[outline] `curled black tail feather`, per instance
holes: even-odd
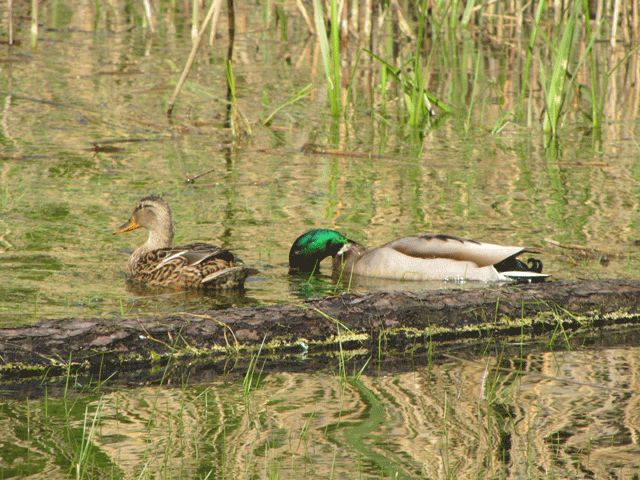
[[[541,273],[543,269],[543,264],[541,260],[534,258],[528,258],[527,261],[527,267],[528,265],[527,271],[533,271],[531,272]]]
[[[519,271],[526,272],[530,272],[541,273],[543,268],[543,264],[541,260],[534,258],[528,258],[526,262],[520,260],[514,257],[510,257],[506,259],[494,265],[494,266],[498,272]]]

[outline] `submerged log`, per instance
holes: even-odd
[[[308,356],[334,350],[383,350],[400,354],[428,348],[435,342],[459,342],[502,335],[531,336],[550,330],[585,328],[596,329],[615,326],[640,324],[640,280],[600,280],[576,282],[551,282],[529,285],[507,285],[483,288],[457,289],[417,292],[380,292],[365,294],[346,294],[294,304],[239,308],[162,317],[74,319],[50,320],[18,327],[0,329],[0,375],[6,377],[64,373],[68,371],[90,371],[133,368],[194,357],[223,358],[249,356],[261,349],[262,354],[301,353]]]

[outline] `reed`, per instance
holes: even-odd
[[[8,32],[8,45],[14,45],[13,30],[13,0],[7,0],[7,20],[8,24],[7,28]]]
[[[473,81],[471,87],[471,92],[467,110],[467,115],[465,119],[464,126],[465,132],[469,131],[472,125],[472,115],[474,111],[479,94],[479,78],[480,68],[482,53],[481,48],[477,50],[476,58],[474,64],[474,72]]]
[[[262,122],[264,126],[269,126],[274,118],[279,112],[285,108],[294,104],[300,101],[307,96],[311,92],[312,88],[312,84],[308,84],[296,92],[288,99],[282,104],[273,110]]]
[[[581,6],[580,2],[575,2],[573,7],[568,13],[566,21],[562,23],[560,43],[556,50],[552,39],[549,45],[552,51],[552,71],[548,75],[543,61],[540,62],[541,72],[545,103],[545,112],[543,130],[555,138],[558,134],[558,129],[564,106],[570,93],[570,87],[573,80],[573,75],[569,68],[572,57],[576,25]]]
[[[144,18],[145,22],[143,26],[147,28],[152,32],[155,32],[155,22],[153,16],[153,12],[150,0],[143,0],[144,14],[145,14]]]
[[[199,34],[199,30],[198,26],[200,14],[200,0],[192,0],[192,11],[191,32],[191,36],[194,41],[198,38]],[[206,29],[206,25],[202,25],[202,30]]]
[[[422,0],[419,9],[418,28],[417,37],[413,61],[412,78],[410,92],[410,96],[405,98],[405,101],[409,116],[409,124],[411,127],[418,128],[427,124],[432,114],[431,106],[429,101],[425,94],[423,68],[422,49],[425,32],[425,26],[427,15],[427,0]]]
[[[559,336],[564,344],[564,348],[571,351],[571,344],[567,333],[564,327],[564,323],[563,318],[560,312],[556,311],[553,314],[556,321],[556,324],[553,330],[549,339],[548,346],[552,351]],[[566,310],[563,314],[567,314]]]
[[[585,34],[588,41],[587,52],[589,64],[591,88],[590,95],[592,129],[599,132],[602,122],[602,112],[601,104],[602,97],[600,89],[599,71],[599,67],[593,46],[597,38],[597,32],[599,30],[600,24],[597,25],[597,30],[595,31],[592,29],[589,11],[589,4],[588,0],[583,0],[582,5],[582,12],[584,20],[585,30]]]
[[[37,44],[38,32],[39,10],[39,0],[32,0],[31,5],[31,9],[32,13],[31,16],[31,26],[30,30],[31,34],[31,43],[34,48]]]
[[[248,120],[239,108],[236,92],[236,86],[235,77],[231,61],[227,61],[225,65],[226,67],[226,72],[228,95],[227,126],[231,128],[232,136],[237,139],[243,139],[252,135],[252,130]]]
[[[279,32],[280,30],[280,40],[284,42],[288,42],[288,17],[286,12],[284,8],[280,5],[276,5],[275,9],[276,11],[276,17],[277,23],[280,27]]]
[[[87,478],[94,478],[90,469],[93,462],[94,439],[101,413],[103,401],[100,399],[89,424],[88,421],[90,417],[89,408],[89,404],[85,408],[85,412],[83,422],[83,426],[81,438],[81,442],[79,449],[76,453],[76,457],[74,463],[75,476],[76,480]]]
[[[396,113],[402,127],[424,134],[427,130],[437,128],[451,112],[450,105],[457,105],[454,115],[465,133],[478,126],[478,118],[485,118],[487,82],[492,82],[491,72],[482,78],[489,50],[483,46],[488,42],[505,49],[506,73],[513,77],[503,80],[502,86],[509,89],[509,80],[518,85],[514,105],[510,97],[499,119],[489,126],[494,134],[500,134],[508,120],[529,126],[538,122],[548,137],[558,137],[565,116],[579,117],[588,109],[587,117],[591,130],[599,132],[612,100],[607,96],[611,67],[596,48],[605,40],[619,46],[625,41],[633,51],[640,36],[639,8],[631,2],[607,2],[597,5],[588,0],[572,2],[563,10],[563,2],[516,2],[442,1],[422,0],[415,2],[396,0],[382,6],[363,0],[343,4],[337,0],[314,0],[312,16],[302,2],[296,1],[293,11],[279,4],[265,7],[266,19],[275,18],[281,42],[288,43],[297,26],[316,34],[326,86],[329,111],[335,119],[344,113],[346,122],[356,121],[358,114],[346,116],[355,99],[366,98],[362,90],[370,88],[372,117],[383,128],[393,124],[392,114]],[[177,10],[173,16],[156,16],[156,24],[182,14],[194,26],[203,6],[194,1],[192,8],[185,12],[173,4],[166,8]],[[370,64],[360,65],[359,57],[362,50],[368,53],[380,67],[373,77],[375,88],[362,82],[369,74]],[[149,12],[164,10],[150,0],[144,0],[140,18],[149,23]],[[349,40],[357,38],[357,50],[347,43],[345,25],[349,26]],[[579,88],[580,102],[569,102],[575,88]],[[299,101],[300,92],[292,92],[290,100]],[[350,70],[348,86],[344,85],[346,67]],[[588,78],[583,85],[577,85],[575,78]],[[262,122],[267,125],[273,120],[273,112]],[[584,63],[577,58],[577,52],[584,52]],[[199,37],[206,22],[196,29]],[[537,89],[538,84],[543,86],[541,96]],[[214,18],[219,16],[219,4]]]
[[[207,14],[201,26],[200,33],[194,40],[191,51],[172,95],[168,103],[167,115],[171,116],[178,96],[185,82],[187,77],[190,72],[198,50],[200,46],[203,34],[212,18],[216,20],[219,18],[222,0],[214,0],[211,5]],[[214,35],[215,29],[215,24],[212,28],[212,36]],[[195,0],[194,3],[198,3]]]
[[[252,391],[258,387],[261,379],[265,362],[262,363],[262,366],[259,371],[256,370],[258,363],[266,338],[264,337],[256,354],[252,355],[247,370],[243,379],[243,395],[245,399],[248,399]]]
[[[529,37],[521,78],[520,101],[520,106],[524,112],[524,103],[526,94],[531,91],[529,83],[530,81],[530,70],[533,59],[534,51],[539,28],[546,5],[546,2],[542,1],[538,3],[534,18],[534,19]]]
[[[423,80],[423,76],[422,72],[416,73],[406,66],[400,67],[396,67],[376,54],[368,50],[364,50],[382,66],[385,72],[384,81],[384,85],[380,83],[380,89],[385,89],[388,82],[388,76],[394,79],[400,87],[402,97],[407,115],[407,124],[412,127],[419,129],[424,129],[430,125],[435,111],[434,106],[441,110],[444,114],[448,114],[452,112],[451,107],[445,102],[440,100],[430,92],[426,90],[422,84]],[[416,61],[415,57],[410,61],[415,64]]]
[[[325,27],[323,9],[320,0],[314,0],[314,18],[315,26],[319,42],[325,75],[328,86],[328,94],[331,114],[335,117],[338,117],[342,111],[341,98],[340,43],[338,7],[337,0],[330,0],[330,19],[331,25],[330,36],[328,36]]]

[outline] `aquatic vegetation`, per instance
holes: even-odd
[[[627,347],[583,348],[584,341],[608,343],[614,331],[591,333],[582,338],[570,336],[550,353],[546,345],[554,334],[529,344],[523,357],[519,345],[487,337],[474,347],[440,345],[435,359],[418,355],[397,371],[397,358],[383,359],[373,372],[367,354],[351,357],[347,352],[325,359],[310,371],[289,371],[286,359],[278,369],[266,368],[259,350],[243,368],[230,363],[223,370],[173,369],[156,384],[126,382],[127,387],[119,387],[120,379],[109,385],[92,383],[68,370],[62,387],[49,381],[25,401],[11,397],[0,400],[4,439],[2,473],[8,476],[57,470],[82,478],[120,478],[125,477],[152,478],[160,474],[196,478],[220,478],[269,471],[275,475],[320,478],[349,476],[355,469],[392,475],[398,471],[408,477],[433,476],[505,476],[508,472],[535,471],[544,465],[553,474],[566,475],[567,465],[560,460],[572,458],[571,472],[578,472],[594,452],[601,455],[597,478],[612,467],[625,474],[637,470],[637,465],[620,462],[620,451],[632,453],[636,445],[626,433],[636,419],[625,414],[638,398],[638,387],[633,368],[639,361],[637,349]],[[607,427],[605,432],[585,424],[585,418]],[[560,409],[565,412],[561,422],[552,414]],[[558,436],[571,438],[571,443],[559,442]],[[461,451],[475,451],[473,456],[460,456]],[[621,333],[629,342],[629,330]]]
[[[252,135],[252,130],[249,122],[239,107],[236,90],[236,82],[231,61],[227,60],[225,64],[226,68],[226,73],[228,93],[228,119],[227,124],[230,128],[234,138],[243,139]]]
[[[359,234],[374,246],[412,232],[447,231],[545,248],[545,268],[557,278],[638,277],[637,245],[640,220],[638,181],[639,22],[637,2],[462,1],[458,0],[316,1],[242,2],[203,1],[78,2],[8,2],[1,39],[14,45],[4,53],[0,126],[0,319],[5,327],[51,318],[98,318],[119,324],[174,313],[215,322],[220,308],[288,302],[333,295],[348,302],[366,289],[348,277],[335,284],[328,275],[287,275],[286,255],[296,234],[318,226]],[[370,331],[356,332],[328,312],[327,342],[299,341],[283,359],[275,354],[284,345],[267,337],[261,350],[240,346],[253,327],[218,324],[225,334],[215,347],[190,346],[181,332],[154,342],[149,357],[115,355],[127,368],[117,369],[93,355],[92,370],[78,358],[46,357],[36,370],[19,363],[0,365],[2,372],[20,371],[31,377],[21,384],[2,384],[0,467],[1,477],[156,478],[583,478],[633,478],[637,473],[637,418],[639,361],[636,328],[618,332],[600,326],[594,311],[584,320],[558,308],[542,319],[524,314],[537,305],[518,305],[507,319],[503,299],[487,309],[484,328],[462,330],[473,342],[446,343],[451,327],[402,328],[374,316]],[[123,278],[128,246],[110,232],[119,215],[148,191],[160,191],[178,205],[179,240],[214,238],[263,271],[242,297],[128,290]],[[180,103],[169,119],[164,113],[181,83]],[[541,328],[550,332],[539,342],[530,335]],[[580,337],[566,325],[586,325]],[[629,311],[609,323],[628,323]]]
[[[543,129],[554,137],[558,136],[559,123],[563,108],[567,100],[572,79],[572,74],[569,69],[572,55],[578,13],[580,9],[580,2],[574,2],[567,19],[562,25],[562,32],[557,51],[554,44],[548,45],[553,52],[551,73],[548,73],[542,62],[540,63],[541,69],[541,79],[545,96],[545,113]]]
[[[264,344],[266,337],[264,337],[256,353],[252,355],[243,380],[243,394],[246,402],[248,400],[251,393],[259,386],[265,364],[264,360],[259,371],[256,370]]]
[[[294,94],[287,100],[282,104],[277,107],[264,119],[262,123],[266,126],[270,125],[275,116],[283,109],[296,103],[300,101],[305,97],[310,94],[312,88],[312,84],[308,84]]]
[[[314,0],[313,4],[314,8],[314,18],[316,30],[318,36],[325,75],[327,80],[329,101],[331,113],[335,117],[339,116],[342,111],[341,87],[340,42],[339,26],[340,22],[338,14],[338,0],[329,0],[330,8],[330,32],[328,36],[325,26],[323,9],[320,0]]]

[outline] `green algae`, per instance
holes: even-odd
[[[570,330],[576,334],[593,332],[597,329],[620,330],[638,325],[639,314],[624,309],[601,315],[596,309],[587,313],[575,314],[564,309],[557,307],[533,315],[516,318],[501,316],[494,321],[458,326],[431,325],[424,328],[400,327],[374,329],[369,332],[360,332],[342,328],[340,332],[320,340],[301,338],[273,337],[261,344],[239,341],[235,339],[234,345],[213,343],[205,347],[197,347],[179,339],[172,345],[164,345],[165,349],[149,348],[143,351],[119,352],[110,361],[125,369],[129,366],[148,368],[165,365],[169,362],[178,364],[198,360],[214,363],[225,362],[230,359],[245,360],[260,352],[260,356],[275,362],[279,359],[291,357],[311,358],[315,355],[336,354],[340,352],[360,354],[373,353],[378,347],[385,353],[400,355],[414,354],[417,349],[424,349],[425,343],[446,345],[467,344],[496,337],[544,336],[559,328]],[[106,358],[110,357],[109,352],[84,352],[85,358],[76,355],[77,359],[70,362],[49,358],[33,358],[33,362],[26,361],[3,363],[0,367],[0,374],[4,379],[45,376],[49,378],[62,375],[68,370],[75,373],[95,370],[95,366],[87,357],[98,354]],[[382,335],[386,341],[379,345],[378,339]]]

